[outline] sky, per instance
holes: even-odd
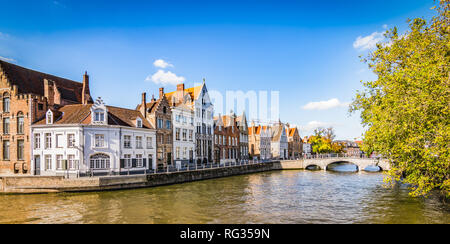
[[[299,127],[301,136],[310,135],[316,126],[334,127],[338,139],[359,139],[365,130],[360,124],[359,114],[349,114],[348,106],[357,91],[362,89],[361,80],[372,80],[377,79],[360,59],[374,49],[376,43],[384,40],[382,33],[395,26],[402,32],[407,30],[407,18],[430,18],[435,12],[429,8],[435,5],[433,0],[389,0],[353,1],[346,0],[300,1],[98,1],[46,0],[20,1],[0,0],[2,8],[2,20],[0,24],[0,59],[32,69],[81,82],[85,70],[90,76],[90,87],[93,97],[101,97],[108,105],[133,108],[140,102],[142,92],[157,96],[159,87],[164,87],[167,92],[175,90],[177,83],[183,82],[189,87],[200,84],[204,78],[209,91],[225,95],[227,91],[255,92],[260,100],[260,95],[267,91],[269,103],[277,98],[271,96],[272,92],[278,93],[278,114],[281,121]],[[259,117],[247,119],[266,123],[270,121]],[[221,113],[230,112],[225,106]],[[233,111],[240,113],[237,107]]]

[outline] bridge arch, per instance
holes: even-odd
[[[306,170],[322,170],[322,167],[320,165],[316,164],[312,164],[314,163],[310,164],[309,164],[304,167]]]
[[[341,172],[357,172],[361,170],[359,165],[357,163],[353,162],[350,160],[333,160],[335,161],[331,161],[327,162],[327,163],[324,169],[327,171],[341,171],[339,170],[333,170],[333,168],[338,166],[345,165],[351,165],[355,166],[355,170],[344,170]]]

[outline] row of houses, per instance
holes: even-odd
[[[303,144],[297,129],[281,122],[270,125],[248,125],[245,112],[240,115],[233,114],[215,116],[214,109],[205,82],[197,87],[186,88],[184,84],[179,84],[175,91],[166,93],[164,88],[160,88],[157,97],[153,95],[149,100],[146,93],[142,93],[141,102],[133,109],[123,108],[107,105],[100,97],[94,100],[91,96],[89,85],[89,76],[86,72],[81,83],[21,67],[4,61],[0,61],[0,73],[1,133],[0,174],[62,175],[119,174],[180,167],[191,164],[230,163],[257,159],[261,160],[297,158],[301,156],[303,149]]]

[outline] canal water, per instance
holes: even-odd
[[[432,223],[441,223],[450,224],[450,205],[441,202],[434,196],[426,199],[409,197],[407,186],[401,185],[391,188],[383,188],[383,174],[378,172],[353,172],[353,165],[337,165],[333,171],[275,171],[151,188],[107,192],[35,195],[0,195],[0,223],[275,223]]]

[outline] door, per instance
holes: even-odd
[[[40,175],[40,156],[35,156],[34,161],[35,165],[34,169],[35,167],[35,175]]]

